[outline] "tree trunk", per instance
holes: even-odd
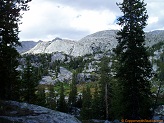
[[[106,82],[105,87],[105,96],[106,108],[106,120],[110,119],[109,118],[108,105],[108,86]]]

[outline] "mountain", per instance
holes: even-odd
[[[86,83],[95,85],[99,81],[100,75],[100,63],[104,55],[105,55],[112,61],[108,64],[111,68],[112,63],[116,61],[113,56],[108,50],[114,48],[117,44],[116,36],[117,30],[107,30],[105,31],[101,31],[87,36],[78,41],[74,41],[57,38],[52,41],[46,42],[39,42],[35,47],[25,53],[33,53],[31,54],[25,54],[21,56],[20,61],[19,69],[22,73],[26,67],[26,63],[25,59],[30,58],[31,65],[36,69],[35,71],[38,76],[38,81],[41,86],[45,86],[54,85],[56,92],[60,93],[58,81],[63,82],[66,89],[72,81],[72,77],[73,71],[77,71],[77,82],[80,86]],[[164,52],[164,31],[153,31],[151,32],[146,32],[146,46],[149,46],[147,50],[150,56],[149,58],[153,68],[153,72],[157,78],[153,78],[151,82],[152,86],[151,92],[156,96],[157,92],[159,88],[159,81],[158,81],[160,74],[160,70],[164,70],[164,66],[161,66],[163,62],[164,55],[163,50]],[[159,102],[163,102],[163,96],[164,88],[161,86],[161,94],[159,98]],[[39,53],[52,53],[50,54],[37,54]],[[101,51],[106,51],[109,53],[105,53]],[[72,57],[74,56],[83,56],[81,57]],[[79,93],[83,91],[79,89]],[[115,73],[110,73],[114,76]],[[70,92],[67,89],[66,92]]]
[[[39,42],[35,47],[24,53],[30,53],[34,54],[43,53],[62,52],[68,55],[75,56],[84,56],[84,55],[93,53],[101,51],[106,51],[110,49],[111,49],[116,46],[117,42],[115,36],[117,31],[115,30],[107,30],[99,32],[87,36],[78,41],[74,41],[70,40],[62,39],[57,38],[51,41],[47,42]]]
[[[93,34],[87,36],[78,41],[79,43],[83,44],[84,47],[83,48],[85,52],[84,55],[87,54],[89,54],[104,51],[102,52],[110,50],[115,47],[116,47],[117,43],[116,36],[117,30],[106,30],[104,31],[100,31]]]
[[[148,32],[145,33],[146,45],[150,47],[154,45],[155,44],[160,43],[158,42],[163,42],[164,40],[164,30],[157,30]]]
[[[29,50],[34,47],[38,44],[38,42],[30,41],[22,41],[21,44],[21,46],[16,47],[16,48],[19,53],[23,53]]]
[[[93,34],[87,36],[78,41],[75,41],[63,39],[57,38],[51,41],[47,42],[41,42],[37,43],[37,45],[26,52],[24,53],[29,53],[34,54],[43,53],[62,52],[68,55],[75,56],[75,57],[79,56],[83,56],[87,54],[91,54],[101,52],[106,52],[110,50],[115,47],[116,47],[117,43],[116,35],[117,31],[118,30],[103,30],[105,31],[100,31]],[[146,32],[145,34],[146,44],[147,46],[151,46],[161,41],[163,41],[164,37],[164,31],[162,30],[158,30],[156,31]]]

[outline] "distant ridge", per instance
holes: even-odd
[[[23,46],[20,46],[16,47],[17,51],[20,53],[26,52],[27,51],[34,47],[38,44],[38,42],[30,41],[22,41],[21,44]]]
[[[22,42],[23,49],[22,47],[21,51],[19,47],[16,49],[21,53],[29,53],[34,54],[43,53],[62,52],[68,55],[75,56],[81,56],[92,53],[101,51],[105,52],[112,49],[112,48],[116,47],[117,43],[116,36],[116,32],[117,34],[118,30],[103,30],[89,35],[85,37],[78,41],[69,40],[65,39],[58,38],[58,37],[51,41],[47,42]],[[159,42],[164,40],[164,30],[154,30],[156,31],[146,32],[145,35],[146,45],[149,46],[151,46]]]

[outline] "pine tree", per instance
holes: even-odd
[[[61,85],[59,86],[61,86],[60,91],[60,95],[57,106],[57,110],[63,112],[67,113],[68,112],[67,105],[65,99],[64,90],[64,86],[62,82],[61,81]]]
[[[121,105],[122,103],[122,86],[120,82],[118,81],[116,80],[118,79],[113,79],[112,82],[112,93],[111,108],[111,116],[112,120],[119,119],[121,120],[122,118],[122,112],[123,108],[122,110],[123,106]]]
[[[95,90],[93,96],[91,107],[92,112],[91,110],[92,118],[93,119],[101,119],[101,114],[97,112],[101,111],[100,110],[100,96],[98,88],[98,87],[97,83],[95,86]]]
[[[18,81],[19,77],[18,71],[16,69],[18,66],[18,60],[19,54],[15,48],[15,46],[16,46],[20,45],[18,35],[19,32],[18,27],[21,17],[21,10],[27,10],[28,8],[27,4],[32,0],[0,0],[0,83],[1,87],[0,92],[0,99],[8,99],[17,100],[19,96],[19,89],[20,91],[19,84],[20,82]]]
[[[86,89],[83,88],[82,98],[83,96],[82,101],[82,103],[81,116],[83,120],[86,120],[91,119],[91,102],[92,96],[91,95],[90,88],[88,85]]]
[[[76,106],[77,98],[77,89],[76,84],[77,80],[77,76],[76,72],[73,72],[72,78],[72,82],[70,86],[69,100],[68,101],[70,107],[75,107]]]
[[[78,95],[77,102],[76,103],[76,107],[80,109],[82,108],[82,96],[81,91]]]
[[[43,87],[38,87],[37,90],[37,97],[35,103],[36,104],[40,106],[46,106],[46,99],[45,88]]]
[[[112,93],[111,86],[111,76],[109,66],[109,58],[105,56],[104,56],[101,61],[100,66],[100,78],[99,82],[100,90],[100,106],[101,104],[100,109],[101,119],[107,119],[108,121],[110,113],[111,111],[110,112],[111,98],[111,91]]]
[[[24,99],[24,101],[27,101],[29,103],[34,103],[36,98],[36,93],[35,95],[36,89],[36,88],[38,85],[38,79],[34,70],[34,67],[31,65],[30,58],[28,55],[26,59],[26,64],[23,72],[22,79],[23,88],[22,89],[23,91],[22,92]]]
[[[56,97],[54,87],[53,85],[49,85],[48,89],[49,91],[48,95],[48,99],[47,103],[49,104],[47,104],[49,108],[53,109],[54,111],[56,108]]]
[[[160,56],[160,58],[157,62],[157,64],[158,68],[156,73],[157,73],[155,76],[155,81],[156,79],[155,83],[152,84],[157,84],[157,88],[158,86],[156,93],[155,101],[154,104],[153,113],[155,113],[154,110],[155,112],[155,107],[156,109],[158,104],[159,98],[160,96],[163,91],[162,90],[163,86],[164,88],[164,54],[163,52]]]
[[[121,103],[122,99],[122,85],[120,81],[119,82],[116,76],[118,67],[119,67],[119,63],[116,59],[116,55],[114,54],[112,54],[112,58],[111,59],[112,63],[111,68],[111,73],[113,74],[111,82],[112,93],[111,108],[111,118],[112,120],[119,119],[121,120],[122,118],[122,110],[123,110],[121,105],[120,105],[122,102]]]
[[[118,24],[123,27],[117,34],[118,44],[115,50],[118,59],[119,65],[117,72],[117,76],[118,80],[121,84],[122,88],[122,97],[121,104],[123,108],[122,113],[122,117],[126,119],[139,119],[150,118],[151,114],[150,110],[151,106],[151,100],[150,83],[149,81],[151,77],[151,70],[152,70],[147,51],[146,50],[144,43],[145,39],[145,34],[143,30],[147,24],[146,23],[148,17],[146,9],[146,5],[143,0],[124,0],[123,3],[119,4],[118,5],[120,9],[123,13],[124,14],[123,16],[118,18]]]

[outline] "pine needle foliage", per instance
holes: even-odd
[[[117,34],[118,45],[114,51],[116,53],[119,64],[119,66],[117,70],[117,75],[118,80],[121,84],[122,88],[122,101],[121,99],[122,105],[122,117],[126,119],[139,119],[150,118],[151,116],[151,102],[150,81],[152,68],[150,63],[148,54],[145,47],[145,34],[143,29],[145,28],[148,17],[146,9],[146,5],[143,0],[123,0],[123,3],[117,4],[122,12],[123,12],[123,16],[119,17],[118,20],[118,25],[122,26],[122,28]]]

